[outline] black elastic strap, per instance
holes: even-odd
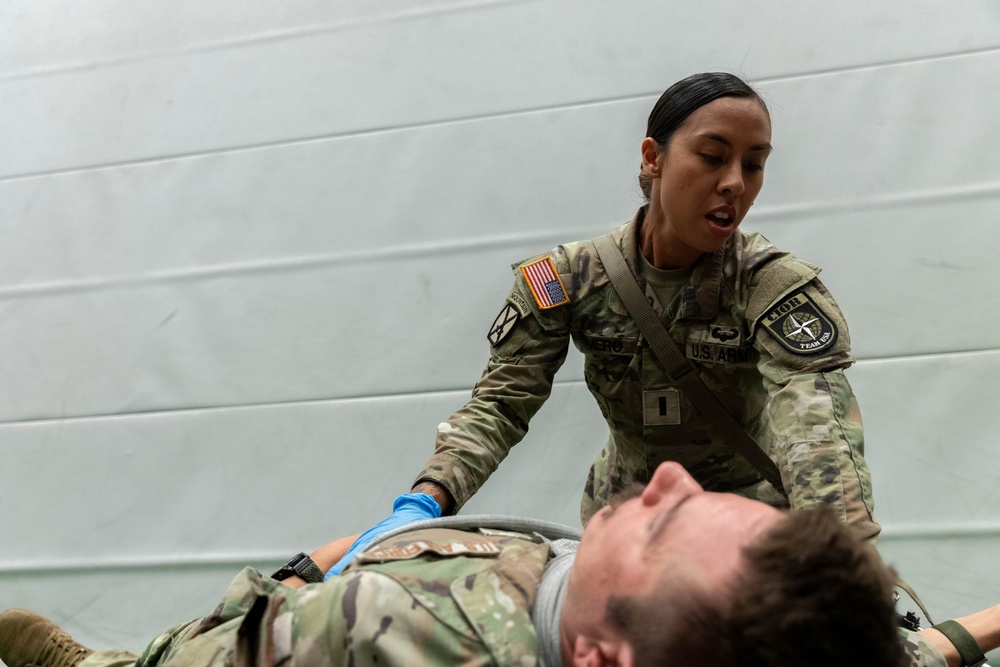
[[[727,442],[753,466],[779,493],[785,494],[779,469],[773,461],[728,411],[701,379],[696,367],[680,351],[644,295],[617,244],[608,234],[594,240],[598,254],[616,291],[633,319],[655,354],[665,373],[683,392],[700,413],[725,435]]]
[[[980,667],[986,664],[986,658],[977,642],[965,628],[954,620],[948,620],[931,627],[945,635],[958,651],[965,667]]]

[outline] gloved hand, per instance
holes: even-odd
[[[393,514],[359,536],[348,551],[325,575],[324,581],[339,574],[352,561],[359,552],[363,550],[377,537],[396,528],[421,520],[441,517],[442,509],[431,495],[423,493],[408,493],[397,497],[393,502]]]

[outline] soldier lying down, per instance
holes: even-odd
[[[220,605],[208,616],[178,626],[152,640],[141,656],[124,651],[92,651],[40,616],[19,609],[0,613],[0,656],[8,667],[116,667],[156,665],[401,665],[662,665],[959,665],[963,659],[943,634],[931,628],[917,633],[897,629],[892,598],[893,572],[826,509],[787,513],[738,496],[705,492],[677,463],[663,463],[645,488],[632,490],[595,515],[579,540],[549,539],[522,524],[506,529],[419,528],[389,536],[369,546],[340,574],[322,583],[322,574],[346,552],[354,538],[335,541],[275,573],[283,582],[248,568],[235,578]],[[960,619],[984,651],[1000,645],[1000,606]]]

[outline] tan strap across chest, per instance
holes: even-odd
[[[695,366],[684,356],[647,300],[621,252],[620,248],[609,234],[594,240],[598,255],[606,270],[610,280],[629,314],[650,346],[668,378],[683,392],[700,413],[722,432],[728,442],[780,493],[785,494],[779,469],[772,460],[721,403],[715,395],[703,382]]]

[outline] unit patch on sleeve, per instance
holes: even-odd
[[[488,335],[488,339],[491,345],[495,346],[501,342],[509,333],[522,314],[514,304],[507,302],[491,326]]]
[[[565,289],[550,256],[546,256],[541,259],[521,266],[522,271],[540,309],[552,308],[570,302]]]
[[[791,351],[798,354],[810,354],[829,348],[838,338],[838,329],[831,319],[804,292],[800,291],[790,296],[769,310],[761,320],[778,342]]]

